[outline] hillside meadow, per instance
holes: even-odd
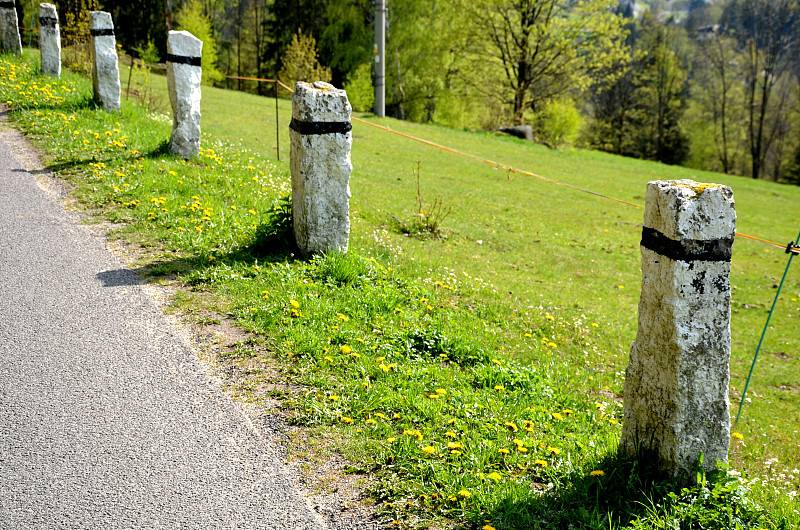
[[[287,195],[290,100],[279,99],[280,162],[276,150],[275,100],[203,86],[203,150],[197,160],[185,162],[165,154],[171,124],[163,76],[148,76],[150,111],[125,96],[121,115],[102,114],[90,101],[91,82],[68,72],[59,83],[37,76],[37,54],[27,53],[24,62],[4,56],[0,65],[0,93],[14,123],[47,152],[48,166],[76,186],[73,192],[85,211],[115,224],[112,236],[147,249],[138,264],[147,279],[180,286],[174,306],[186,315],[213,308],[255,335],[217,363],[245,373],[228,387],[236,398],[257,403],[269,397],[257,389],[276,382],[264,367],[275,365],[294,390],[280,392],[283,415],[355,462],[358,471],[373,477],[370,494],[387,520],[412,528],[460,523],[466,528],[593,527],[661,528],[678,521],[694,528],[761,527],[798,525],[800,399],[800,271],[790,270],[754,375],[743,414],[732,439],[731,471],[687,490],[616,455],[627,352],[636,334],[642,209],[475,161],[354,121],[350,253],[299,261],[283,243],[288,211],[280,198]],[[556,151],[490,132],[455,130],[357,114],[372,123],[641,206],[647,181],[686,178],[733,187],[740,232],[785,244],[797,236],[800,188],[623,158],[590,151]],[[787,258],[781,249],[739,238],[734,245],[731,282],[733,293],[731,390],[733,414]],[[419,219],[419,203],[427,213],[440,204],[439,235],[406,230]]]

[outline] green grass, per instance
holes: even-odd
[[[354,128],[350,255],[297,260],[279,238],[289,213],[279,199],[288,192],[288,125],[291,102],[280,100],[281,162],[275,155],[274,100],[203,87],[203,151],[196,161],[183,162],[165,154],[171,119],[155,117],[127,100],[119,116],[99,112],[90,101],[91,84],[70,73],[53,85],[24,70],[11,76],[8,57],[0,69],[0,96],[11,103],[13,121],[51,154],[50,166],[76,185],[75,194],[88,209],[123,226],[113,234],[149,249],[150,277],[176,276],[196,292],[179,297],[182,308],[198,303],[191,295],[209,291],[243,327],[261,336],[287,379],[305,389],[283,402],[293,421],[317,432],[336,430],[339,449],[376,477],[374,494],[386,515],[410,527],[456,521],[469,528],[597,527],[661,528],[678,519],[690,527],[727,528],[737,519],[745,528],[800,524],[796,494],[798,487],[798,413],[800,284],[796,270],[791,273],[762,354],[739,430],[745,440],[733,440],[732,465],[750,479],[723,474],[687,491],[616,455],[625,362],[636,328],[641,210],[487,166],[356,122]],[[368,117],[384,126],[641,205],[647,180],[684,178],[725,183],[734,188],[740,231],[786,243],[796,235],[800,189],[583,151],[559,152],[486,132],[461,131]],[[732,395],[737,398],[787,257],[778,250],[737,239],[732,266],[733,316]],[[418,210],[413,172],[418,162],[425,205],[438,199],[453,210],[444,223],[446,238],[420,239],[397,233],[391,216],[409,220]],[[254,351],[243,347],[223,362],[252,367]],[[256,374],[233,391],[251,399]],[[164,92],[164,79],[152,77],[154,94]]]

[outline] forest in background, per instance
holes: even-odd
[[[535,141],[555,149],[576,146],[685,166],[800,185],[800,129],[791,126],[800,116],[800,0],[531,0],[388,0],[386,59],[386,113],[397,118],[461,128],[490,129],[519,124],[531,125]],[[66,46],[70,34],[87,35],[87,11],[103,8],[114,16],[118,42],[126,52],[151,62],[165,56],[167,29],[186,29],[204,41],[203,67],[211,83],[228,88],[272,95],[273,85],[223,77],[278,77],[288,84],[301,79],[325,79],[346,90],[355,110],[372,110],[373,6],[369,0],[56,0]],[[38,11],[38,0],[22,1],[18,10],[25,21]]]

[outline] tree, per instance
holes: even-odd
[[[320,36],[328,21],[326,14],[330,0],[273,0],[270,9],[270,16],[265,18],[264,23],[266,30],[266,45],[264,51],[265,62],[271,62],[277,66],[282,64],[284,54],[292,42],[299,29],[305,34],[316,38]]]
[[[631,30],[629,65],[623,64],[613,82],[596,90],[592,99],[594,118],[589,128],[590,144],[598,148],[624,155],[656,160],[672,164],[682,163],[688,153],[688,138],[682,128],[681,121],[685,105],[687,74],[685,64],[688,55],[687,42],[679,27],[661,25],[651,13],[647,12]]]
[[[102,0],[102,9],[110,13],[114,22],[116,39],[126,50],[132,50],[138,47],[147,46],[148,41],[152,41],[158,49],[158,53],[163,57],[166,53],[167,23],[167,0],[139,0],[135,2],[128,0]],[[77,0],[69,0],[74,3]]]
[[[637,68],[635,79],[638,119],[641,126],[638,135],[637,149],[640,157],[656,160],[670,164],[680,164],[688,155],[688,138],[682,130],[680,121],[685,107],[687,80],[687,73],[683,59],[679,55],[679,48],[686,40],[679,27],[660,25],[651,14],[647,13],[642,19],[640,33],[640,46],[643,52]]]
[[[178,29],[187,31],[203,42],[201,63],[204,76],[204,80],[213,81],[218,81],[222,79],[222,75],[217,68],[217,48],[210,20],[204,12],[204,8],[202,0],[189,0],[182,7],[175,19],[175,24]]]
[[[772,159],[772,177],[777,178],[780,173],[780,161],[782,153],[774,152],[782,149],[787,125],[785,120],[789,98],[792,60],[798,49],[798,31],[800,27],[800,7],[796,0],[742,0],[734,6],[739,9],[731,18],[744,51],[744,74],[746,86],[747,123],[748,139],[751,161],[751,176],[756,179],[766,177],[768,159]]]
[[[278,76],[281,81],[292,89],[298,81],[314,82],[330,80],[330,70],[319,63],[318,58],[315,39],[310,35],[305,35],[299,30],[294,36],[283,57],[283,65]]]
[[[319,35],[319,55],[332,71],[332,83],[337,86],[342,86],[343,81],[362,64],[371,62],[372,56],[372,35],[371,31],[372,5],[372,0],[331,0],[326,10],[327,23]]]
[[[696,76],[693,85],[693,95],[701,110],[703,119],[712,124],[714,145],[720,168],[723,173],[731,174],[741,171],[742,146],[741,133],[744,128],[744,94],[741,89],[743,81],[741,69],[737,66],[742,63],[737,50],[736,40],[731,36],[714,32],[704,37],[697,47],[698,51],[695,68]]]
[[[623,36],[624,30],[622,17],[612,12],[606,0],[585,0],[577,2],[560,0],[462,0],[461,8],[471,19],[472,42],[475,53],[498,67],[505,80],[506,89],[500,97],[511,106],[514,122],[524,122],[524,113],[528,108],[535,112],[540,104],[557,98],[566,92],[585,89],[597,81],[595,74],[602,70],[614,78],[609,66],[627,56]]]

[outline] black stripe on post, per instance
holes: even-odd
[[[167,54],[167,62],[175,63],[180,64],[185,64],[200,67],[201,65],[201,57],[191,57],[175,55],[171,54]]]
[[[15,9],[15,2],[4,1],[0,1],[0,8]]]
[[[91,35],[96,37],[101,36],[114,36],[114,29],[112,28],[102,28],[100,29],[91,29],[90,33]]]
[[[352,130],[352,124],[349,122],[304,122],[293,118],[290,123],[290,129],[304,135],[335,134],[333,133],[346,134]]]
[[[677,241],[669,238],[657,230],[647,227],[643,227],[641,245],[649,250],[673,260],[686,262],[697,261],[718,261],[731,262],[733,238],[709,240],[688,240]]]
[[[50,27],[54,28],[58,23],[57,19],[53,17],[40,17],[39,19],[41,28],[42,27]]]

